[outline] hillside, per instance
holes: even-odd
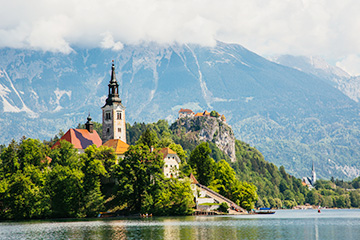
[[[179,119],[169,126],[166,121],[162,120],[152,124],[137,123],[133,125],[127,124],[127,134],[133,145],[145,129],[150,129],[155,137],[155,141],[158,146],[165,146],[173,142],[181,145],[187,153],[187,157],[183,155],[183,159],[190,160],[188,158],[196,147],[207,141],[211,150],[211,157],[219,164],[223,158],[230,163],[231,167],[235,170],[237,179],[254,184],[257,189],[256,191],[259,198],[255,205],[258,207],[289,208],[307,203],[319,206],[348,208],[348,207],[360,207],[360,177],[355,179],[351,182],[346,182],[337,179],[325,180],[318,180],[315,186],[317,188],[310,191],[307,187],[303,185],[301,180],[287,173],[287,169],[282,166],[279,168],[265,160],[261,152],[247,143],[231,138],[232,134],[232,130],[230,126],[215,128],[219,135],[228,136],[226,142],[230,145],[234,144],[235,150],[235,159],[230,159],[231,154],[227,150],[223,151],[218,148],[222,142],[216,142],[216,137],[204,138],[202,133],[214,131],[213,126],[224,126],[224,123],[218,118],[208,116],[204,117],[187,117]],[[310,175],[310,167],[308,173],[305,177]]]
[[[236,137],[257,147],[264,155],[267,160],[279,166],[284,165],[288,171],[298,177],[306,175],[313,160],[317,167],[319,177],[327,178],[334,177],[349,179],[359,176],[360,130],[359,104],[347,96],[326,79],[269,61],[239,45],[218,42],[217,46],[212,48],[193,45],[164,45],[151,44],[136,46],[125,46],[119,53],[101,49],[77,49],[68,55],[27,50],[0,49],[0,143],[8,143],[12,138],[19,139],[23,135],[33,138],[48,139],[61,129],[65,130],[85,121],[89,111],[95,121],[100,121],[101,113],[100,109],[106,98],[111,59],[114,59],[123,102],[126,107],[128,122],[152,122],[160,118],[175,121],[179,108],[189,108],[195,111],[211,110],[216,109],[224,114]]]

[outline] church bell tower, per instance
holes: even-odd
[[[114,62],[113,60],[112,67],[111,78],[108,87],[108,96],[105,104],[102,108],[102,124],[103,130],[102,128],[103,143],[111,139],[119,139],[126,143],[126,135],[125,108],[122,104],[120,97],[119,99],[118,83],[116,79]]]

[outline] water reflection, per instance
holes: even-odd
[[[288,211],[278,212],[273,216],[204,216],[151,218],[147,219],[94,220],[80,221],[59,221],[55,222],[47,221],[36,221],[16,223],[0,223],[0,239],[116,239],[167,239],[171,240],[176,239],[250,239],[357,239],[360,234],[360,210],[338,211],[328,211],[322,211],[321,215],[308,211]]]

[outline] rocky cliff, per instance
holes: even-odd
[[[182,117],[176,120],[173,126],[179,129],[185,129],[185,135],[190,139],[194,141],[198,141],[211,142],[215,143],[217,147],[227,155],[233,163],[236,159],[235,152],[235,137],[233,131],[229,125],[219,117],[203,116]]]

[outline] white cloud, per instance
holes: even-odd
[[[284,54],[309,55],[317,55],[334,60],[342,59],[351,54],[360,54],[360,13],[360,2],[356,0],[227,0],[220,1],[212,0],[103,0],[0,0],[0,47],[25,48],[40,49],[46,51],[71,52],[73,46],[96,47],[103,47],[118,50],[122,48],[123,44],[134,44],[146,41],[153,41],[161,43],[195,43],[210,46],[215,44],[216,40],[239,43],[261,55]]]
[[[101,35],[105,36],[104,37],[101,43],[101,47],[108,49],[110,48],[111,49],[115,51],[118,51],[122,49],[123,48],[123,44],[122,43],[118,41],[119,42],[114,42],[114,39],[110,32],[108,32]]]
[[[350,54],[340,61],[337,62],[336,65],[337,66],[341,68],[347,72],[351,75],[355,76],[359,76],[360,74],[360,55]]]

